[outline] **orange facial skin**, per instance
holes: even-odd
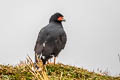
[[[58,21],[62,21],[64,18],[63,17],[59,17],[58,20]]]

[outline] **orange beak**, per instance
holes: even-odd
[[[62,17],[60,17],[59,16],[58,21],[64,21],[66,20]]]

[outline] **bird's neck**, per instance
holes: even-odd
[[[58,24],[56,25],[61,25],[62,27],[62,23],[60,22],[49,22],[51,23]]]

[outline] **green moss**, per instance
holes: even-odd
[[[48,65],[46,65],[47,72],[48,76],[50,79],[51,80],[120,80],[120,77],[115,77],[104,75],[98,74],[93,72],[89,72],[88,70],[81,68],[79,68],[67,65],[59,64],[54,65],[50,64]],[[30,73],[27,66],[26,65],[20,66],[16,66],[4,65],[0,65],[0,80],[33,80],[34,76]]]

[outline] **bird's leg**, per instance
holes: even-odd
[[[56,57],[54,57],[54,66],[56,62]]]

